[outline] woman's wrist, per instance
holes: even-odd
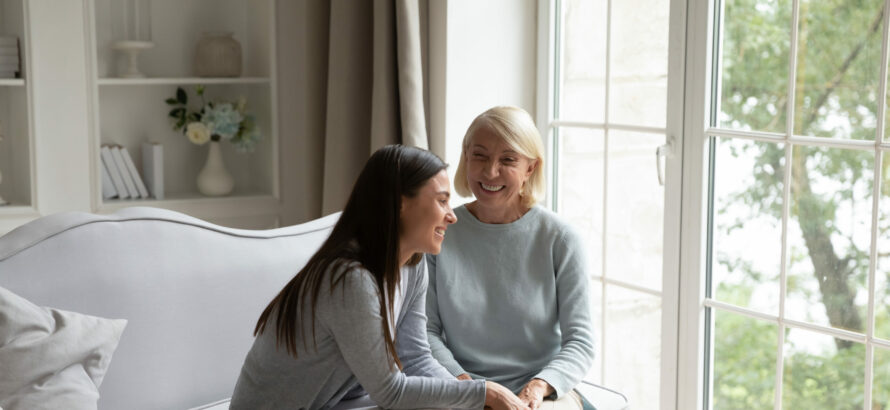
[[[528,383],[534,388],[541,389],[545,398],[555,393],[555,389],[547,382],[543,379],[535,378]]]

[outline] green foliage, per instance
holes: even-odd
[[[788,292],[813,303],[822,303],[829,312],[861,317],[862,328],[853,329],[865,333],[866,313],[847,292],[811,291],[805,281],[840,281],[854,291],[867,288],[869,245],[857,245],[848,229],[838,226],[840,208],[856,201],[870,200],[874,173],[874,154],[870,151],[793,145],[791,164],[785,164],[785,144],[757,143],[730,146],[732,155],[752,159],[754,183],[724,198],[728,207],[743,204],[748,210],[741,215],[718,208],[719,213],[738,217],[716,228],[730,235],[761,214],[782,220],[785,172],[791,172],[791,220],[803,234],[807,248],[788,249],[789,266],[815,273],[815,277],[788,276]],[[876,133],[881,62],[882,0],[801,0],[796,62],[794,105],[792,110],[793,134],[841,139],[873,140]],[[717,125],[725,128],[787,133],[792,14],[791,0],[724,0],[720,67],[721,77]],[[778,330],[775,324],[720,312],[715,323],[713,408],[718,409],[773,409]],[[790,409],[862,409],[864,404],[865,348],[859,343],[839,343],[827,351],[816,351],[810,346],[790,346],[786,339],[782,397],[782,407]],[[719,300],[747,307],[756,285],[775,278],[775,272],[757,272],[750,260],[758,256],[718,253],[715,262],[749,279],[739,284],[717,287]],[[890,398],[890,352],[875,356],[874,408],[887,408]],[[876,300],[876,335],[890,338],[890,300]],[[879,239],[890,233],[890,217],[879,220]],[[881,255],[878,260],[885,267],[876,274],[890,276],[888,255]],[[890,161],[884,161],[880,177],[890,177]],[[890,184],[884,183],[881,194],[890,194]]]
[[[729,313],[718,313],[715,322],[714,385],[714,408],[733,410],[764,409],[772,408],[775,391],[777,329],[775,325]],[[734,287],[733,290],[745,293],[745,289]],[[739,294],[744,298],[748,296]]]

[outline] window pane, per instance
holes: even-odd
[[[620,391],[636,403],[640,403],[644,409],[659,402],[661,331],[661,298],[608,284],[606,291],[607,303],[607,319],[605,333],[605,350],[604,361],[607,368],[605,384]]]
[[[792,156],[791,206],[788,227],[789,256],[786,310],[787,317],[864,333],[867,313],[868,295],[867,279],[871,233],[873,152],[819,147],[794,146]]]
[[[772,409],[774,404],[778,326],[774,324],[732,313],[714,310],[714,367],[713,410],[724,410]]]
[[[874,366],[873,377],[872,408],[877,409],[886,409],[890,408],[890,350],[884,348],[876,347],[874,351]]]
[[[794,129],[794,134],[851,139],[874,139],[881,58],[882,0],[842,1],[806,0],[800,2],[800,21],[798,41]]]
[[[772,314],[777,315],[780,289],[782,207],[785,153],[784,145],[743,140],[715,138],[716,150],[714,177],[713,246],[712,251],[713,297],[722,301]]]
[[[607,215],[606,264],[606,276],[656,290],[661,290],[662,272],[664,210],[664,187],[659,184],[654,156],[658,146],[664,144],[664,135],[611,131],[609,135]]]
[[[791,19],[791,0],[725,0],[721,63],[722,86],[720,90],[720,108],[718,126],[727,128],[785,133],[786,123]]]
[[[602,131],[576,128],[559,128],[560,138],[558,192],[558,213],[565,218],[581,233],[589,250],[588,256],[593,275],[602,276],[603,207],[604,140]]]
[[[836,339],[830,336],[792,328],[786,334],[786,342],[784,346],[784,367],[782,404],[784,409],[804,409],[859,410],[863,409],[865,351],[864,345]]]
[[[604,122],[605,108],[605,87],[607,8],[607,0],[562,0],[563,40],[560,67],[559,109],[558,118],[566,120],[588,121],[600,123]]]
[[[882,166],[883,171],[879,209],[877,248],[878,252],[877,267],[875,274],[875,336],[885,339],[890,341],[890,235],[887,234],[890,230],[890,153],[883,153]]]
[[[611,123],[615,123],[659,127],[665,127],[668,59],[668,49],[669,1],[659,0],[624,0],[612,2],[611,41],[610,99],[609,118]]]

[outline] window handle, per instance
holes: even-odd
[[[658,180],[660,186],[664,186],[664,174],[663,167],[662,158],[673,158],[673,146],[674,138],[669,136],[667,142],[656,149],[656,168]]]

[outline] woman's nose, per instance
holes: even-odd
[[[445,216],[445,222],[449,224],[453,224],[457,222],[457,218],[452,209],[449,206],[449,209]]]
[[[492,177],[496,177],[498,174],[498,164],[496,161],[492,161],[488,163],[487,163],[484,169],[485,175],[490,178]]]

